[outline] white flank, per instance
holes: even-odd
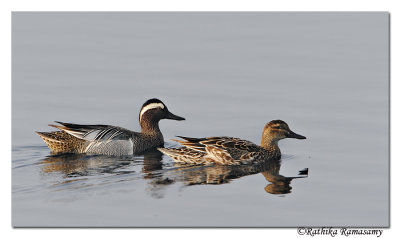
[[[142,109],[140,113],[140,120],[142,116],[146,111],[156,108],[158,108],[159,107],[163,109],[164,107],[165,106],[161,103],[152,103],[148,105],[147,105],[144,107]]]

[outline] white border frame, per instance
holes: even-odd
[[[18,11],[389,11],[391,15],[391,65],[397,65],[399,52],[396,44],[399,40],[399,8],[395,8],[399,2],[395,0],[382,0],[378,1],[364,0],[285,0],[267,2],[267,0],[150,0],[143,1],[135,0],[126,1],[122,0],[107,1],[103,0],[14,0],[3,0],[0,4],[0,22],[2,31],[1,42],[1,84],[2,110],[7,112],[2,118],[2,135],[0,144],[3,152],[1,180],[3,192],[1,199],[1,231],[3,237],[24,237],[40,235],[40,237],[71,237],[92,236],[101,237],[124,236],[130,237],[155,235],[161,237],[167,236],[180,237],[196,237],[215,236],[244,237],[291,236],[300,237],[295,229],[159,229],[64,229],[60,228],[54,229],[12,229],[11,224],[11,109],[11,11]],[[399,195],[397,182],[399,178],[397,171],[400,156],[398,147],[396,148],[399,129],[398,123],[391,123],[391,149],[390,174],[391,178],[390,207],[390,229],[384,229],[382,237],[398,237],[400,228],[397,218]],[[398,70],[391,66],[391,109],[390,118],[391,122],[399,122],[399,110],[394,107],[398,102]]]

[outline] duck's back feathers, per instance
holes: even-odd
[[[129,138],[132,134],[132,132],[126,129],[119,127],[107,125],[81,125],[77,124],[60,122],[55,121],[63,126],[55,125],[48,125],[56,128],[66,132],[67,133],[80,139],[91,141],[105,141],[115,139],[125,139]]]
[[[232,158],[236,159],[240,159],[241,156],[245,153],[258,152],[263,149],[259,146],[249,141],[237,138],[231,137],[214,137],[198,138],[194,138],[177,136],[187,141],[177,141],[182,145],[201,152],[206,152],[206,147],[212,147],[228,152]]]

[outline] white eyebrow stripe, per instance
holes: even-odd
[[[153,103],[149,104],[142,108],[141,112],[140,113],[140,119],[144,113],[149,110],[160,107],[160,108],[164,109],[165,106],[161,103]]]

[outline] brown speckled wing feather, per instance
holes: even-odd
[[[186,147],[183,147],[179,148],[157,148],[158,150],[167,155],[171,157],[175,162],[182,163],[190,163],[201,164],[205,164],[206,162],[203,158],[205,154],[206,153],[200,152]]]
[[[240,161],[235,160],[230,154],[223,149],[217,147],[211,146],[206,146],[207,156],[206,160],[213,163],[223,165],[236,165],[240,164]]]
[[[260,150],[259,146],[249,141],[237,138],[231,137],[216,137],[198,138],[194,138],[177,136],[187,141],[182,141],[176,140],[174,140],[178,142],[182,145],[191,148],[200,150],[205,151],[205,146],[211,146],[218,147],[222,149],[235,149],[243,151],[252,152],[256,152]]]

